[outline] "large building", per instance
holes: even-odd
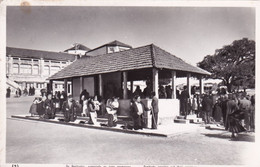
[[[34,87],[37,94],[42,89],[47,87],[48,82],[47,78],[59,71],[70,64],[77,59],[78,55],[63,53],[45,51],[26,49],[10,47],[7,47],[6,54],[6,68],[7,86],[12,88],[13,93],[17,86],[15,85],[19,85],[20,89],[24,90],[25,88]],[[55,82],[52,86],[54,90],[59,91],[64,90],[64,86],[63,82]],[[70,92],[70,85],[68,85],[68,92]]]

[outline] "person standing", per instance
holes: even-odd
[[[250,130],[250,123],[251,107],[251,101],[247,99],[246,98],[243,94],[242,99],[239,100],[239,109],[243,111],[245,115],[243,116],[245,116],[244,121],[245,119],[245,126],[246,130]]]
[[[44,105],[43,106],[45,111],[45,115],[44,118],[49,119],[53,119],[55,118],[54,105],[52,98],[52,94],[48,94],[47,97],[48,98],[44,101]]]
[[[7,89],[6,97],[9,98],[10,98],[11,90],[9,86]]]
[[[90,97],[89,101],[88,99],[88,110],[90,114],[90,117],[88,123],[91,124],[97,125],[97,115],[94,102],[94,98],[93,97]]]
[[[62,108],[64,115],[64,121],[66,122],[75,121],[77,117],[76,112],[78,109],[78,107],[75,101],[70,94],[65,102],[64,100],[63,106],[62,104]]]
[[[188,113],[188,104],[190,96],[186,86],[184,86],[184,89],[181,93],[180,98],[181,104],[181,108],[182,114],[186,117]]]
[[[144,112],[149,110],[141,101],[140,95],[136,95],[134,98],[134,102],[132,104],[131,108],[132,112],[132,116],[134,124],[134,128],[135,130],[142,129],[143,129],[144,124],[143,121],[143,114]]]
[[[152,94],[152,101],[151,106],[152,122],[152,129],[157,129],[158,117],[159,109],[158,105],[159,103],[158,99],[155,95],[155,92],[150,93]]]
[[[236,99],[234,95],[230,94],[229,96],[229,100],[227,102],[226,116],[225,120],[226,118],[225,125],[225,129],[228,130],[229,128],[230,123],[229,120],[229,115],[233,113],[237,110],[239,109],[237,102],[236,104]]]
[[[210,123],[210,118],[209,118],[212,111],[213,104],[212,99],[208,96],[210,95],[206,94],[203,99],[202,102],[202,109],[204,113],[204,120],[206,124]]]

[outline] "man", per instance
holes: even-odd
[[[44,102],[43,107],[45,111],[45,113],[44,118],[49,119],[54,119],[55,117],[54,104],[52,98],[52,94],[48,94],[47,97],[47,98]]]
[[[181,106],[181,110],[182,114],[186,117],[188,113],[188,103],[190,96],[186,86],[184,86],[184,89],[181,93],[180,98]]]
[[[7,89],[6,97],[9,98],[10,98],[11,90],[9,86]]]
[[[235,111],[239,109],[237,102],[236,104],[236,99],[235,95],[231,94],[230,93],[228,98],[229,100],[227,102],[226,114],[225,129],[228,130],[229,128],[229,124],[230,124],[228,120],[230,114],[234,113]]]
[[[250,112],[251,108],[251,101],[247,99],[246,98],[243,94],[241,101],[240,99],[239,104],[239,109],[243,111],[245,114],[245,128],[248,130],[250,130],[250,120],[251,110]]]
[[[159,110],[158,103],[158,99],[155,95],[155,92],[150,93],[152,94],[152,101],[151,106],[152,122],[152,129],[157,129],[158,115]]]
[[[74,121],[75,121],[77,117],[76,113],[78,109],[78,107],[75,101],[70,94],[67,99],[63,104],[62,106],[62,110],[64,114],[64,118],[65,122]]]
[[[209,117],[212,111],[213,105],[212,99],[210,98],[208,94],[206,94],[203,99],[202,102],[202,109],[204,113],[204,120],[207,125],[210,121],[208,120],[210,120]]]
[[[134,98],[134,102],[132,104],[131,108],[132,112],[132,116],[134,124],[134,129],[137,130],[139,129],[143,129],[143,114],[144,112],[149,110],[141,101],[140,95],[136,95]]]

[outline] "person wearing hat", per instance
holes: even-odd
[[[43,109],[44,107],[45,113],[44,118],[47,119],[54,119],[55,117],[54,108],[54,104],[52,98],[52,94],[48,94],[47,97],[48,98],[44,101],[43,105]]]
[[[78,106],[75,101],[70,94],[67,99],[63,104],[62,106],[62,110],[64,114],[64,121],[66,122],[75,121],[77,117],[76,113],[78,109]]]

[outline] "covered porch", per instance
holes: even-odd
[[[151,98],[149,95],[153,90],[159,99],[159,123],[163,120],[173,120],[176,116],[180,115],[180,103],[178,98],[177,100],[176,79],[178,77],[187,77],[187,84],[188,92],[191,93],[190,77],[197,77],[200,81],[200,93],[203,93],[203,76],[210,74],[196,67],[190,65],[178,58],[152,44],[150,45],[125,51],[121,52],[87,58],[82,58],[73,63],[61,71],[49,78],[51,83],[55,80],[63,80],[65,84],[65,92],[67,92],[67,82],[71,80],[72,86],[72,95],[75,100],[79,100],[80,94],[85,88],[89,92],[90,96],[99,96],[104,105],[106,100],[113,97],[120,97],[119,102],[120,106],[118,115],[127,117],[131,115],[130,111],[131,101],[136,92],[135,92],[134,87],[136,81],[143,81],[146,85],[146,94],[142,90],[142,100],[148,108],[151,104]],[[170,97],[166,98],[161,98],[159,95],[161,87],[166,85],[171,88],[170,91]],[[147,113],[143,116],[150,117]]]

